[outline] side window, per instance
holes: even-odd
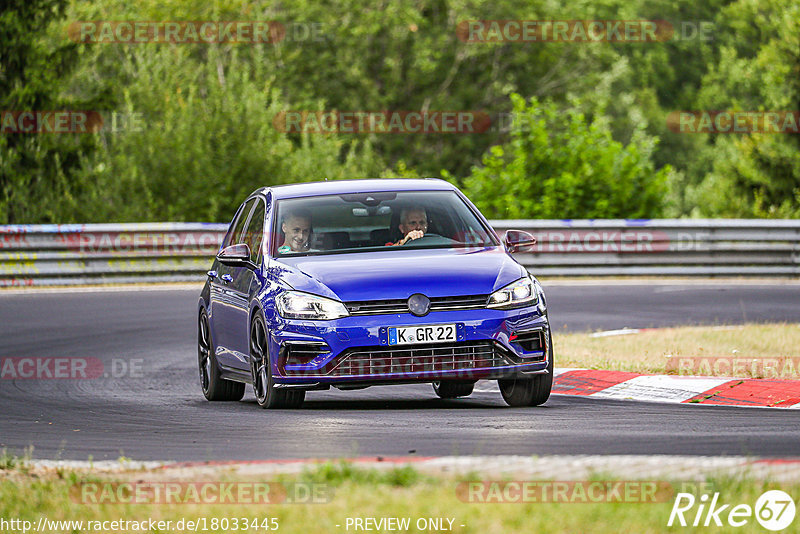
[[[241,243],[241,235],[245,224],[248,219],[248,216],[256,199],[251,199],[239,212],[236,220],[231,229],[227,235],[223,244],[223,248],[235,244]]]
[[[265,206],[263,201],[257,199],[257,203],[254,209],[243,238],[242,242],[246,243],[249,247],[251,252],[251,261],[258,266],[262,257],[262,247],[265,212]]]

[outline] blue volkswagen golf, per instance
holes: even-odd
[[[267,408],[296,408],[302,405],[306,392],[334,387],[347,390],[387,384],[430,383],[441,399],[469,396],[477,379],[496,379],[505,402],[512,407],[542,405],[551,394],[553,354],[544,292],[536,279],[509,255],[536,243],[527,232],[508,230],[502,242],[476,207],[450,182],[432,179],[396,180],[356,180],[298,184],[261,188],[250,195],[237,211],[210,271],[198,303],[198,361],[202,390],[208,401],[241,400],[246,384],[252,384],[258,405]]]

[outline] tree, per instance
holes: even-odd
[[[717,18],[723,40],[719,65],[711,67],[705,77],[699,99],[700,109],[717,110],[797,112],[800,108],[800,27],[796,24],[800,17],[800,4],[793,0],[740,0],[724,8]],[[710,138],[712,169],[698,186],[690,192],[697,206],[696,215],[718,217],[800,217],[800,136],[796,133],[767,133],[755,132],[746,134],[719,134]]]
[[[48,111],[67,109],[86,109],[88,102],[64,98],[60,93],[61,82],[73,67],[76,59],[75,45],[57,41],[49,37],[48,28],[64,16],[67,0],[4,0],[3,8],[0,12],[0,110],[5,112]],[[0,224],[14,222],[59,222],[55,211],[61,203],[74,203],[76,185],[72,181],[73,172],[79,165],[80,155],[93,149],[94,138],[83,135],[6,133],[0,135]]]
[[[286,183],[377,175],[383,167],[367,144],[347,144],[337,136],[286,134],[274,125],[276,117],[288,108],[275,84],[268,62],[258,56],[263,50],[249,51],[255,61],[242,57],[238,47],[230,45],[205,46],[200,61],[195,47],[183,45],[160,47],[117,47],[102,51],[101,55],[112,54],[116,71],[127,82],[122,91],[121,113],[136,119],[130,128],[100,134],[102,146],[92,155],[83,159],[81,180],[96,184],[94,194],[85,198],[81,209],[63,214],[66,220],[103,221],[227,221],[245,196],[259,187]],[[90,85],[93,71],[84,71],[80,78]],[[101,69],[109,58],[102,58],[92,64]]]
[[[633,218],[658,217],[662,212],[669,166],[656,170],[650,158],[658,139],[648,136],[641,127],[626,146],[612,139],[607,118],[598,113],[591,121],[579,110],[580,102],[575,101],[571,107],[562,110],[551,101],[540,102],[533,97],[528,105],[521,96],[514,94],[512,98],[515,119],[509,144],[494,147],[483,157],[483,167],[474,167],[470,176],[464,180],[465,192],[487,216],[494,218]]]

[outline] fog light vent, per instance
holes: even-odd
[[[516,332],[510,336],[510,341],[519,344],[525,352],[546,352],[546,344],[544,332],[541,328],[535,330]]]
[[[283,349],[284,365],[302,365],[309,362],[321,354],[329,353],[330,349],[328,345],[322,342],[290,341],[286,341]]]

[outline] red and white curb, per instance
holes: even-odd
[[[661,375],[646,375],[632,372],[563,368],[554,370],[553,394],[562,394],[587,396],[592,398],[621,399],[655,402],[783,408],[800,409],[800,380],[748,379]]]
[[[632,372],[589,369],[555,368],[552,394],[584,396],[593,398],[670,403],[800,409],[800,380],[754,379],[741,379],[722,377],[706,377],[663,375],[648,375]],[[482,381],[475,387],[475,392],[498,392],[497,381]]]

